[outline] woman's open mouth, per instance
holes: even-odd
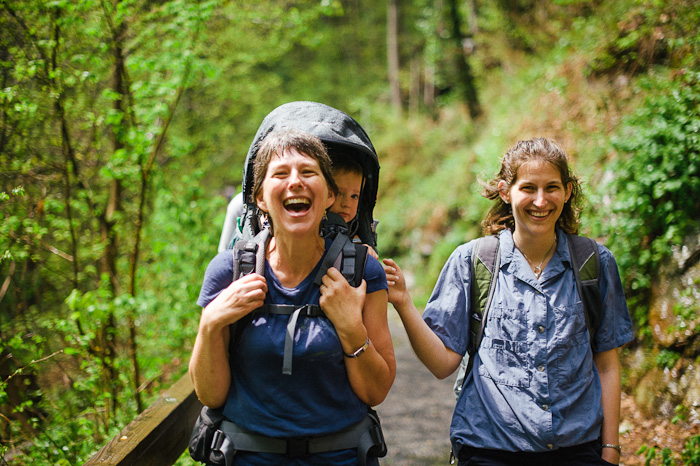
[[[305,198],[292,198],[285,200],[283,204],[285,209],[290,212],[298,213],[302,213],[307,211],[311,208],[311,203],[309,199]]]

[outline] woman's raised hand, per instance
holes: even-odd
[[[227,288],[223,289],[217,297],[207,305],[202,314],[202,319],[219,328],[234,323],[246,315],[262,306],[267,292],[267,284],[265,278],[258,274],[253,273],[242,277],[230,284]]]
[[[321,292],[319,303],[324,312],[331,321],[338,332],[347,331],[351,331],[362,325],[362,311],[364,307],[366,292],[366,282],[363,280],[357,288],[352,287],[337,268],[330,267],[322,279]]]

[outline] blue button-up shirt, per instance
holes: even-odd
[[[598,353],[619,347],[633,338],[632,327],[616,262],[608,249],[599,245],[601,264],[599,282],[603,303],[601,323],[591,344],[582,303],[576,289],[566,235],[559,231],[557,248],[538,281],[521,252],[515,248],[511,232],[505,229],[500,235],[500,270],[482,341],[471,372],[457,401],[451,427],[451,440],[456,452],[460,445],[510,451],[543,451],[582,444],[600,437],[603,417],[600,379],[592,358],[592,346]],[[469,342],[470,287],[470,266],[473,242],[457,247],[445,264],[423,315],[425,321],[450,349],[464,355]]]

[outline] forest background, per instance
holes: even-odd
[[[194,304],[206,265],[215,254],[228,200],[240,186],[244,156],[261,119],[277,105],[298,99],[323,102],[349,113],[364,126],[376,147],[382,165],[377,208],[380,255],[396,257],[408,272],[417,301],[424,303],[445,260],[456,245],[478,236],[487,201],[480,197],[477,180],[495,173],[500,155],[518,139],[542,136],[557,139],[568,151],[589,195],[581,232],[609,246],[618,260],[636,330],[636,340],[623,351],[625,391],[643,402],[651,415],[672,416],[675,423],[697,424],[695,377],[700,300],[698,290],[700,183],[700,10],[693,0],[400,0],[243,1],[203,0],[0,0],[0,415],[2,464],[78,464],[86,460],[186,371],[200,311]],[[689,435],[684,451],[647,449],[649,462],[699,464],[698,437]]]

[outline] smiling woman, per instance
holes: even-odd
[[[266,137],[259,149],[254,167],[252,198],[267,217],[272,226],[284,221],[286,225],[279,225],[271,231],[279,239],[280,234],[292,233],[288,229],[294,226],[294,231],[309,234],[309,241],[313,243],[323,242],[318,234],[325,211],[334,203],[337,187],[332,174],[330,159],[321,141],[315,137],[299,131],[289,130],[273,132]]]
[[[369,408],[383,402],[395,377],[395,359],[387,319],[387,285],[382,266],[369,255],[364,268],[364,279],[356,289],[333,266],[322,276],[321,285],[315,279],[333,242],[319,235],[322,220],[335,199],[337,188],[332,175],[330,159],[323,144],[316,136],[297,130],[273,130],[261,142],[254,161],[251,199],[267,219],[272,237],[266,247],[264,273],[246,275],[231,283],[233,254],[229,251],[221,253],[209,264],[198,303],[204,308],[190,366],[190,370],[198,397],[208,408],[222,408],[224,433],[254,439],[247,445],[236,442],[237,453],[231,459],[233,465],[355,465],[366,459],[368,464],[377,465],[376,451],[365,445],[370,430],[378,427]],[[276,311],[286,306],[293,309],[308,309],[302,313],[284,314]],[[232,323],[237,323],[236,332],[230,331]],[[307,438],[302,444],[295,439]]]
[[[448,259],[422,316],[413,305],[400,268],[391,259],[384,260],[389,286],[389,299],[401,317],[413,347],[420,360],[440,379],[449,376],[460,366],[467,367],[454,412],[450,436],[454,454],[461,465],[522,466],[536,464],[616,465],[620,459],[618,435],[621,388],[617,348],[632,339],[631,323],[615,260],[607,247],[593,243],[589,256],[599,258],[597,290],[601,297],[599,324],[589,331],[578,288],[582,279],[574,270],[573,244],[582,244],[574,234],[578,229],[577,204],[580,190],[577,178],[571,174],[565,152],[555,142],[541,138],[518,142],[504,155],[498,174],[484,186],[484,196],[496,202],[481,224],[489,238],[481,238],[459,246]],[[486,287],[491,300],[477,301]]]

